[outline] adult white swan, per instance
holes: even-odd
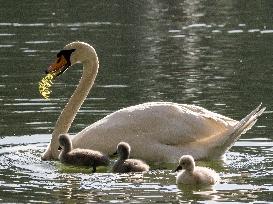
[[[116,149],[117,144],[122,141],[127,142],[132,146],[132,156],[138,158],[148,161],[176,162],[181,155],[190,154],[196,159],[217,158],[221,157],[241,135],[253,126],[257,119],[263,112],[265,108],[258,107],[243,119],[240,122],[197,106],[165,102],[151,102],[125,108],[117,111],[92,124],[77,134],[72,139],[73,147],[91,149],[100,151],[106,154],[112,154]],[[53,132],[51,141],[42,157],[43,160],[58,159],[59,149],[58,135],[67,133],[77,113],[88,94],[95,80],[99,66],[97,55],[93,47],[86,43],[82,42],[72,42],[64,47],[64,49],[58,53],[56,62],[47,69],[47,72],[57,72],[59,76],[69,67],[76,63],[83,63],[83,72],[79,84],[57,120],[55,128]]]

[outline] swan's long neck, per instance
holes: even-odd
[[[90,90],[94,83],[98,70],[99,66],[98,59],[96,54],[93,54],[89,59],[83,62],[82,61],[83,67],[83,73],[79,83],[76,89],[68,102],[59,117],[56,123],[55,128],[52,134],[52,139],[50,145],[49,143],[51,150],[51,155],[53,159],[57,159],[59,154],[58,150],[59,144],[58,139],[58,135],[67,133],[76,115],[82,104],[86,98]]]

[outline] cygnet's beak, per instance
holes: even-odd
[[[112,156],[116,156],[118,154],[117,151],[113,153]]]
[[[172,171],[175,172],[182,170],[182,166],[178,165],[180,166],[176,166],[178,167],[174,170]]]
[[[58,150],[61,151],[62,149],[61,145],[60,147],[59,145]]]

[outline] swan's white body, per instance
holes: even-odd
[[[260,106],[239,122],[224,116],[209,111],[198,106],[165,102],[151,102],[125,108],[117,111],[92,124],[77,134],[72,139],[72,143],[75,148],[88,148],[100,151],[106,154],[112,154],[116,149],[117,144],[122,141],[129,143],[132,148],[132,156],[138,158],[148,161],[154,161],[175,162],[181,155],[188,154],[192,155],[195,159],[214,158],[218,158],[222,156],[239,137],[243,133],[250,129],[257,119],[264,111]],[[71,56],[71,64],[79,62],[83,63],[83,74],[78,86],[60,116],[57,122],[52,136],[52,140],[42,158],[45,160],[58,158],[58,138],[59,134],[67,133],[76,114],[86,97],[94,82],[98,69],[98,60],[94,49],[88,44],[79,42],[75,42],[67,45],[64,49],[77,49]]]

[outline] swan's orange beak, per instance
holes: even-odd
[[[57,73],[57,77],[58,76],[64,72],[70,65],[70,64],[62,54],[60,57],[58,57],[54,63],[50,65],[46,71],[46,73]]]

